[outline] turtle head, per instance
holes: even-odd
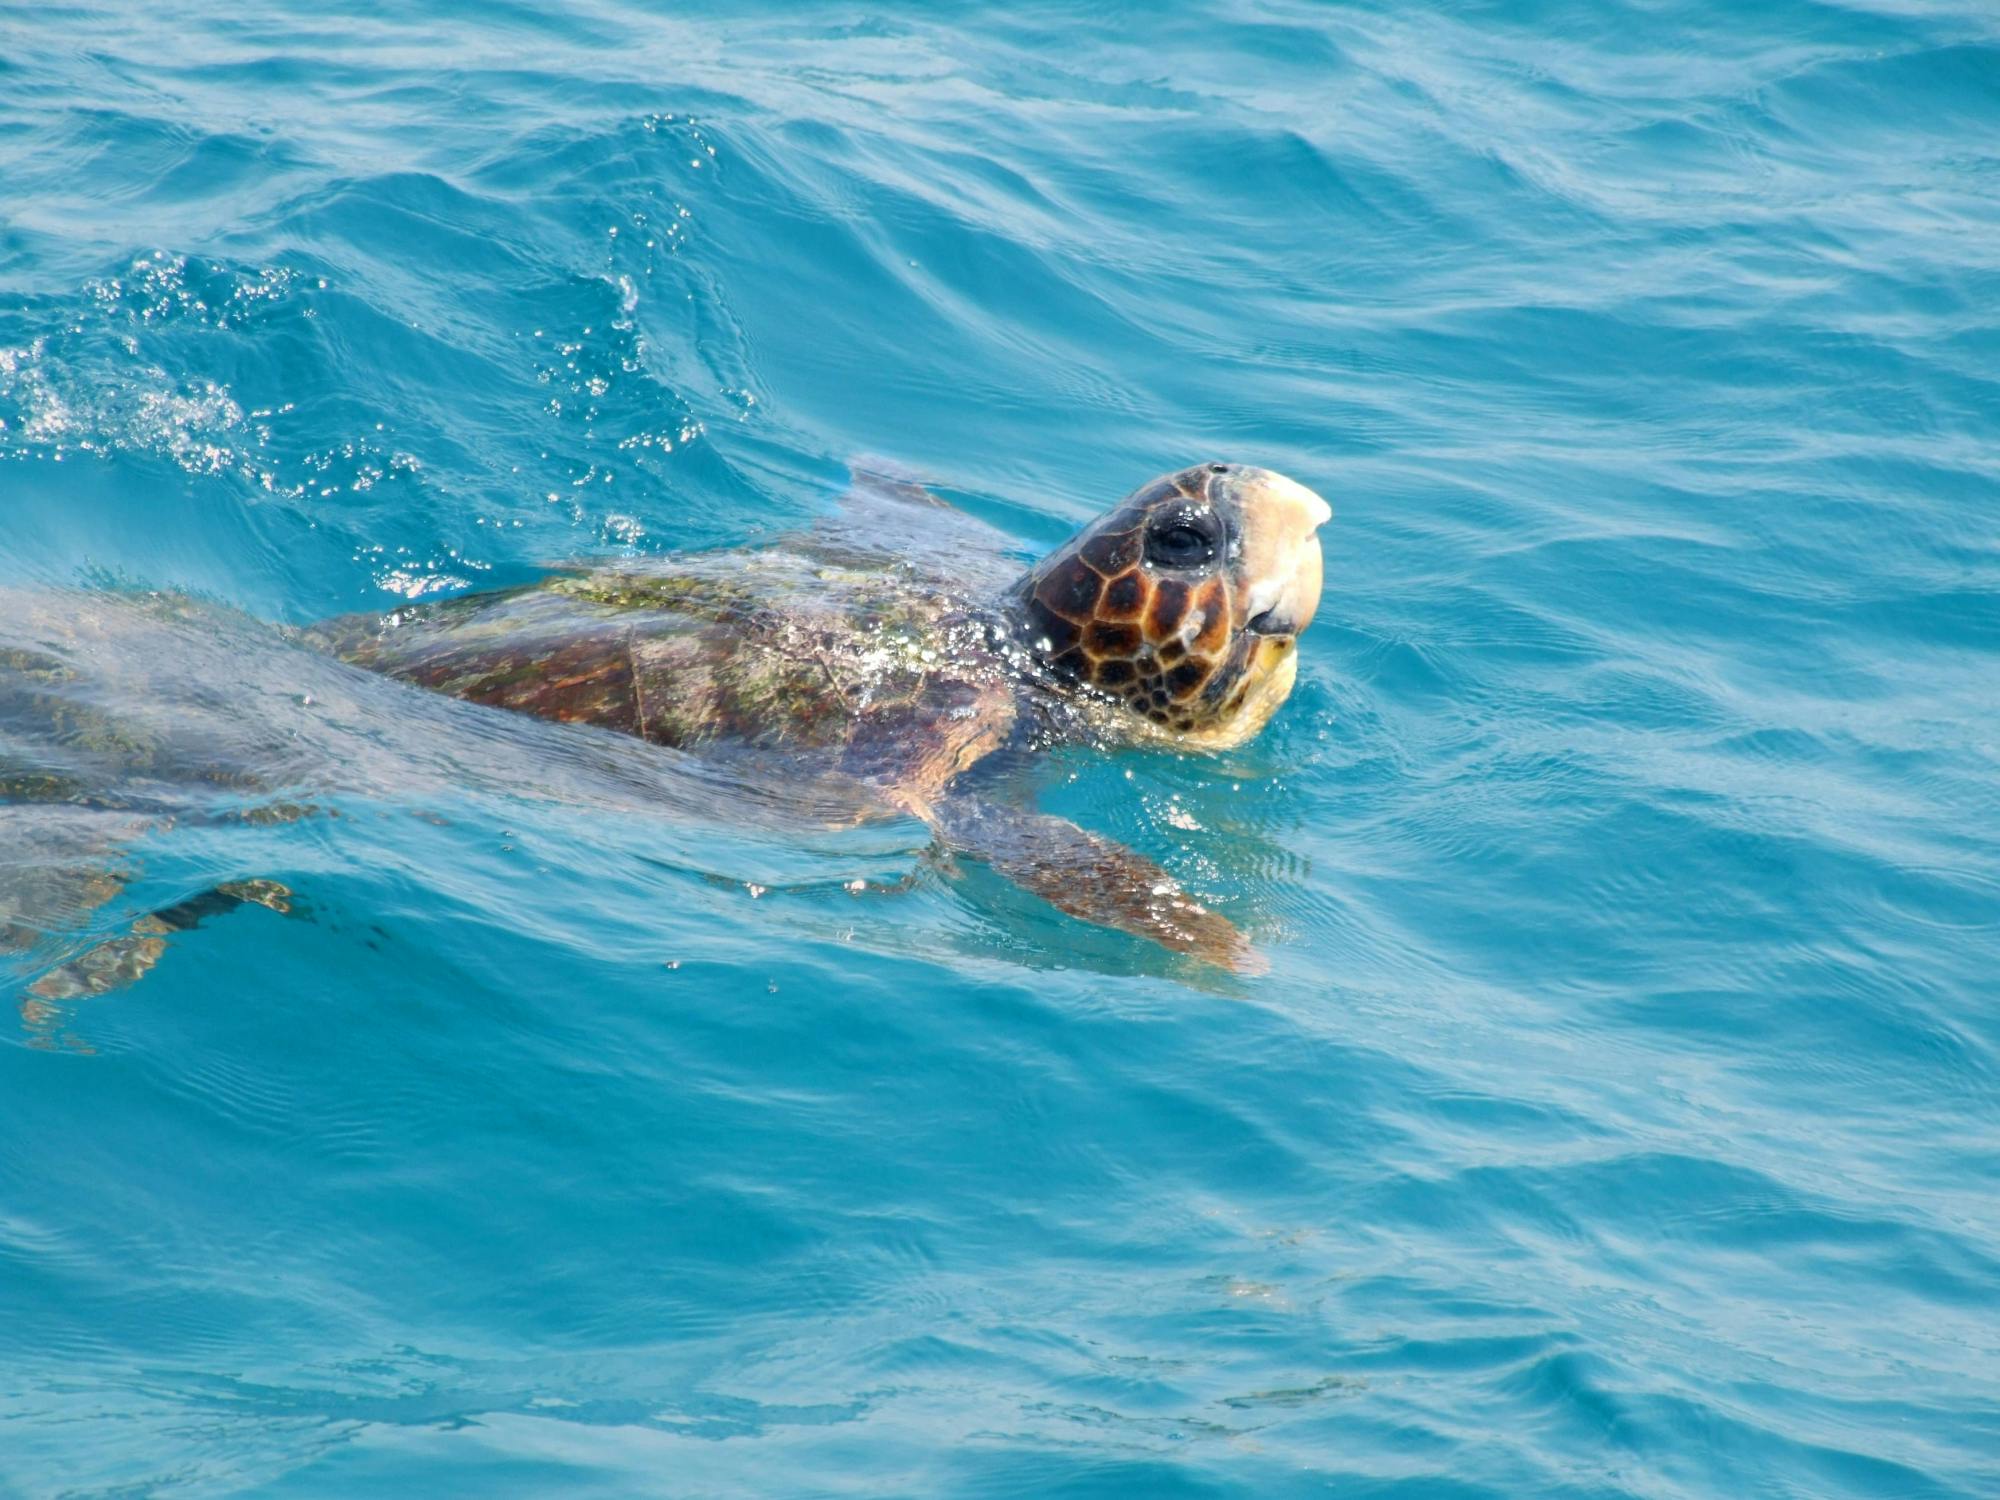
[[[1209,462],[1148,483],[1035,567],[1018,587],[1022,635],[1063,679],[1096,687],[1173,736],[1205,746],[1232,746],[1255,734],[1287,696],[1296,676],[1296,638],[1313,616],[1322,583],[1322,555],[1316,531],[1332,514],[1320,496],[1272,470]]]

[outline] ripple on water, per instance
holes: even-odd
[[[1,65],[0,638],[42,650],[50,583],[83,633],[156,585],[214,601],[209,623],[79,646],[141,714],[294,794],[310,780],[328,816],[256,827],[237,792],[172,794],[180,824],[132,847],[129,887],[87,912],[64,882],[107,831],[84,807],[0,821],[0,883],[40,870],[40,910],[75,929],[5,967],[11,984],[153,906],[253,873],[296,887],[303,915],[246,912],[184,934],[133,992],[68,1004],[0,1051],[18,1127],[1,1150],[0,1490],[314,1493],[741,1491],[826,1494],[1980,1495],[2000,1486],[1995,1333],[1995,646],[1994,18],[1975,4],[1340,9],[1306,4],[814,17],[753,5],[671,16],[619,4],[471,11],[425,2],[390,14],[153,16],[85,4],[21,17]],[[1070,756],[1040,768],[1044,803],[1155,857],[1256,934],[1271,975],[1224,981],[1056,915],[908,823],[801,833],[797,790],[407,692],[330,666],[260,625],[523,581],[555,560],[742,542],[809,518],[856,453],[894,454],[1036,554],[1146,475],[1215,454],[1294,472],[1332,500],[1327,592],[1293,701],[1262,739],[1220,758]],[[44,722],[27,748],[75,758]]]

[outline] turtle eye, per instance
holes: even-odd
[[[1147,561],[1157,565],[1181,569],[1203,566],[1215,556],[1215,541],[1208,531],[1187,520],[1178,520],[1148,532],[1146,544]]]

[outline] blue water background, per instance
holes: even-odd
[[[181,937],[148,980],[0,1038],[0,1493],[41,1495],[1993,1496],[2000,1463],[2000,11],[1970,0],[1631,4],[733,5],[11,5],[0,9],[0,584],[178,587],[279,623],[525,578],[548,561],[774,537],[824,508],[854,453],[893,455],[1034,553],[1155,472],[1216,456],[1273,465],[1329,496],[1328,588],[1293,701],[1258,742],[1221,757],[1068,755],[1047,768],[1042,802],[1156,856],[1257,935],[1271,974],[1207,984],[982,876],[925,862],[922,829],[753,830],[544,798],[534,755],[493,784],[453,785],[446,721],[417,716],[389,750],[410,781],[306,824],[155,836],[100,930],[234,874],[286,880],[312,917],[250,911]]]

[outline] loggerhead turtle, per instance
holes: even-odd
[[[999,750],[1032,751],[1072,741],[1230,747],[1257,733],[1290,691],[1297,671],[1296,640],[1318,603],[1323,565],[1316,530],[1332,513],[1320,496],[1271,470],[1219,462],[1198,465],[1147,483],[1021,577],[997,575],[998,537],[913,483],[860,470],[839,523],[772,546],[556,572],[530,586],[323,624],[311,638],[347,661],[460,698],[559,720],[590,723],[704,755],[776,757],[787,773],[851,793],[858,817],[909,814],[926,822],[944,848],[975,857],[1064,911],[1232,967],[1256,961],[1234,925],[1189,897],[1153,862],[1066,821],[981,794],[964,773]]]
[[[1233,923],[1193,899],[1153,861],[1062,819],[1026,808],[975,771],[1065,743],[1231,747],[1254,735],[1289,694],[1297,671],[1296,640],[1318,604],[1323,564],[1316,531],[1332,514],[1318,494],[1268,469],[1206,462],[1145,484],[1024,574],[1006,558],[1007,539],[907,479],[861,469],[832,520],[767,546],[562,568],[529,585],[326,622],[302,632],[303,642],[368,670],[475,703],[624,733],[800,786],[816,809],[849,808],[853,822],[908,814],[927,823],[943,850],[976,858],[1063,911],[1229,968],[1259,968],[1260,960]],[[36,991],[50,998],[129,984],[157,960],[167,933],[248,901],[285,910],[291,892],[269,882],[241,882],[161,911],[43,978]],[[25,795],[0,779],[0,802]]]

